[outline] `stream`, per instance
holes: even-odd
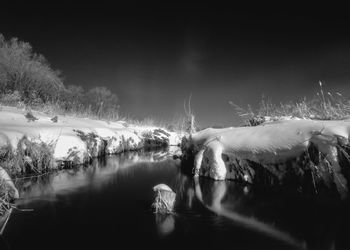
[[[346,228],[350,220],[349,206],[345,204],[334,204],[296,194],[284,195],[278,192],[258,190],[244,184],[231,181],[214,181],[203,178],[195,179],[181,172],[181,160],[173,160],[168,151],[155,151],[149,152],[142,151],[124,153],[94,160],[89,166],[54,172],[37,177],[25,178],[14,180],[20,192],[20,197],[3,233],[0,237],[0,249],[134,249],[138,248],[159,249],[350,249]],[[152,187],[161,183],[170,186],[177,194],[174,214],[165,215],[154,214],[151,207],[154,197]]]

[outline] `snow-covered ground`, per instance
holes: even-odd
[[[102,156],[106,154],[116,154],[124,151],[137,150],[146,147],[166,146],[179,145],[184,134],[167,131],[166,129],[152,126],[143,126],[128,124],[123,121],[117,122],[113,122],[65,116],[51,117],[43,113],[32,111],[33,116],[29,115],[27,111],[17,109],[13,107],[0,107],[0,150],[11,148],[15,153],[20,148],[25,151],[27,146],[23,142],[23,138],[39,145],[43,144],[47,145],[51,148],[53,161],[56,166],[60,164],[81,164],[89,161],[92,157]],[[18,193],[7,172],[0,165],[0,181],[4,181],[13,198],[18,198]],[[25,161],[32,162],[30,155],[26,155]]]
[[[38,119],[34,121],[29,121],[25,116],[27,112],[10,107],[2,107],[0,111],[0,148],[9,144],[16,150],[19,140],[25,136],[33,141],[42,142],[53,145],[54,149],[54,159],[58,161],[69,161],[74,159],[76,163],[82,163],[91,157],[107,154],[113,154],[128,150],[136,150],[144,147],[147,139],[151,142],[164,142],[170,145],[178,145],[181,141],[181,136],[177,133],[167,131],[161,128],[148,126],[135,126],[131,124],[127,124],[123,121],[117,122],[113,122],[65,116],[58,116],[57,122],[50,120],[53,118],[45,114],[37,112],[33,112],[34,117]]]
[[[216,180],[233,179],[243,179],[244,181],[253,182],[257,171],[261,168],[264,168],[279,179],[283,179],[288,172],[289,169],[306,171],[302,165],[313,163],[312,167],[324,171],[328,171],[339,191],[347,191],[348,187],[346,178],[344,177],[344,164],[340,164],[340,152],[347,156],[347,147],[349,143],[350,125],[350,120],[330,121],[295,120],[280,121],[265,123],[261,125],[252,127],[232,127],[220,129],[215,129],[209,128],[191,135],[191,136],[183,147],[185,151],[189,151],[195,154],[194,161],[194,171],[195,175],[207,176]],[[307,158],[310,147],[314,147],[317,151],[317,155],[310,156],[311,160]],[[345,167],[350,168],[350,164],[347,163]]]

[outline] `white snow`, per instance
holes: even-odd
[[[10,198],[14,198],[15,199],[19,198],[19,194],[18,191],[15,186],[12,180],[6,171],[0,166],[0,182],[5,182],[0,184],[4,184],[4,185],[7,190],[9,194]],[[3,192],[5,190],[0,190],[0,192]]]
[[[148,126],[134,126],[130,124],[126,125],[124,121],[112,122],[66,116],[58,116],[58,122],[54,123],[48,115],[33,111],[33,115],[39,119],[33,122],[29,121],[25,118],[26,111],[17,109],[12,107],[1,107],[0,114],[0,147],[10,144],[15,149],[19,140],[25,136],[32,140],[42,141],[46,143],[53,143],[54,147],[54,156],[55,160],[69,161],[75,158],[76,163],[83,163],[87,158],[98,156],[104,154],[112,154],[121,152],[125,150],[134,150],[142,148],[143,133],[148,132],[152,134],[154,130],[160,128]],[[180,135],[174,132],[165,131],[169,134],[168,139],[171,145],[178,145],[181,141]]]
[[[166,191],[173,192],[173,191],[170,187],[165,184],[161,183],[163,184],[159,184],[153,187],[153,191],[158,191],[158,190],[162,191],[162,190]]]
[[[196,154],[195,159],[195,175],[201,175],[208,176],[217,180],[231,179],[227,164],[225,164],[222,155],[224,154],[228,156],[230,161],[234,160],[241,161],[247,160],[263,164],[276,164],[283,163],[290,159],[296,158],[306,151],[312,142],[319,151],[325,154],[327,159],[331,164],[337,177],[335,181],[338,188],[342,188],[346,189],[346,180],[340,172],[340,168],[337,155],[337,145],[346,145],[349,143],[350,125],[350,120],[328,121],[298,120],[286,120],[266,123],[259,126],[251,127],[234,127],[219,129],[215,129],[209,128],[191,135],[187,148],[191,145],[195,147]]]

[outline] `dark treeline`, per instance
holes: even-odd
[[[62,75],[60,71],[52,69],[45,57],[34,52],[31,45],[27,42],[19,41],[16,37],[7,41],[1,33],[0,36],[0,102],[9,105],[23,106],[40,109],[44,107],[58,113],[71,113],[112,119],[118,117],[118,97],[108,89],[104,87],[95,87],[85,91],[82,86],[75,85],[64,86]]]

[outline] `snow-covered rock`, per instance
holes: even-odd
[[[114,154],[119,153],[124,151],[135,150],[139,149],[143,147],[143,142],[141,138],[135,133],[131,131],[125,130],[120,133],[115,133],[117,134],[109,139],[108,140],[107,145],[105,151],[108,154]]]
[[[57,140],[56,145],[55,143],[54,156],[55,160],[65,162],[73,162],[77,164],[81,164],[85,162],[88,158],[88,154],[87,145],[77,136],[73,134],[69,135],[60,135]]]

